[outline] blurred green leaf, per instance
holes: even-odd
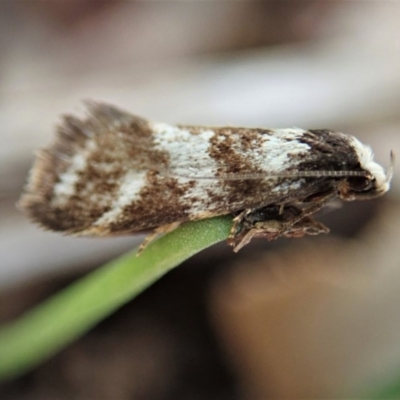
[[[224,216],[184,224],[174,231],[162,237],[148,246],[138,258],[135,250],[106,264],[27,313],[16,321],[0,329],[0,379],[6,379],[22,373],[40,363],[83,334],[114,311],[132,299],[169,271],[196,253],[218,242],[227,238],[232,224],[232,217]]]

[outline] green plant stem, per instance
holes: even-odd
[[[394,380],[395,381],[391,383],[386,385],[387,386],[382,386],[377,389],[376,388],[372,391],[371,391],[365,396],[363,398],[382,400],[383,399],[391,400],[399,399],[400,397],[400,379],[398,376],[398,378]],[[379,386],[377,385],[375,384],[375,386]]]
[[[213,244],[227,238],[232,224],[232,217],[224,216],[184,224],[176,230],[162,237],[148,246],[138,258],[135,250],[110,262],[78,281],[27,313],[15,322],[3,327],[0,331],[0,379],[4,380],[20,374],[40,363],[87,331],[114,311],[133,298],[173,268],[196,253]]]

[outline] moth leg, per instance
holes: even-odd
[[[280,231],[282,227],[282,223],[276,220],[270,220],[262,223],[256,223],[254,227],[249,229],[245,234],[240,237],[234,238],[228,238],[228,243],[234,247],[232,251],[237,252],[249,243],[255,237],[265,237],[269,240],[272,240],[276,234]],[[266,237],[270,235],[272,237]]]
[[[160,235],[165,234],[171,232],[177,228],[181,223],[179,222],[174,222],[172,223],[160,226],[156,228],[149,234],[145,237],[143,241],[140,245],[138,250],[136,256],[139,256],[146,247],[152,242]]]
[[[313,202],[308,206],[302,209],[300,214],[296,217],[286,223],[287,228],[289,228],[304,218],[309,216],[317,212],[324,206],[332,200],[337,197],[337,194],[331,192],[319,198],[315,198]]]
[[[337,195],[332,193],[313,199],[313,203],[302,209],[294,206],[271,205],[263,208],[243,211],[235,218],[235,222],[228,240],[228,244],[234,247],[235,253],[250,242],[253,237],[265,238],[268,240],[274,240],[281,236],[290,237],[301,237],[305,235],[316,235],[322,233],[328,233],[329,229],[309,216],[320,210],[320,209]]]
[[[301,209],[292,206],[286,209],[286,216],[284,209],[282,216],[283,220],[281,230],[272,239],[282,236],[291,237],[301,237],[307,234],[313,235],[321,233],[328,233],[329,229],[322,224],[312,219],[310,216],[319,211],[324,206],[332,200],[337,197],[336,193],[328,192],[314,197],[311,204]],[[294,210],[298,211],[297,215],[293,212]]]
[[[249,243],[254,236],[258,236],[262,232],[275,236],[281,232],[283,228],[283,222],[293,217],[292,213],[290,213],[289,218],[284,219],[283,211],[286,211],[285,217],[290,210],[294,210],[295,215],[298,215],[300,211],[294,207],[287,208],[288,212],[280,206],[274,205],[261,208],[253,209],[246,209],[240,212],[234,219],[234,223],[227,241],[229,245],[233,246],[235,252],[236,252]],[[274,238],[271,236],[270,241]]]
[[[233,251],[237,252],[246,245],[254,238],[264,238],[270,241],[282,236],[293,238],[299,238],[308,235],[317,235],[323,233],[329,233],[329,229],[323,224],[309,217],[305,217],[288,229],[285,227],[285,223],[277,220],[269,220],[255,223],[253,227],[248,230],[242,235],[233,240],[229,243],[234,247]]]
[[[233,239],[237,236],[238,233],[241,229],[241,227],[247,215],[254,211],[253,209],[245,209],[233,218],[233,224],[228,237],[228,240]]]
[[[327,234],[331,230],[322,223],[317,221],[310,217],[305,217],[297,223],[289,230],[284,233],[284,236],[294,238],[302,237],[307,234],[308,235],[317,235],[323,233]]]

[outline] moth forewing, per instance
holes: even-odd
[[[281,236],[293,237],[324,232],[328,229],[312,219],[314,213],[335,197],[347,200],[370,198],[381,195],[389,189],[390,177],[373,159],[372,151],[352,136],[328,130],[278,129],[187,126],[151,122],[109,105],[91,102],[88,106],[88,115],[83,118],[67,116],[58,127],[55,142],[37,158],[20,205],[33,219],[45,228],[70,234],[99,236],[123,234],[152,229],[162,233],[186,221],[220,215],[231,214],[236,217],[229,241],[237,249],[254,237],[264,237],[271,240]]]

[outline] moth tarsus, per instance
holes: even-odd
[[[234,127],[211,127],[179,125],[151,122],[107,104],[89,102],[87,117],[66,116],[58,128],[55,143],[38,155],[20,205],[32,219],[47,229],[73,235],[92,236],[111,236],[155,229],[155,234],[164,233],[184,222],[221,215],[232,214],[235,220],[228,242],[237,252],[255,236],[270,240],[280,237],[296,237],[326,233],[329,229],[313,219],[313,215],[328,202],[337,198],[347,201],[376,198],[388,191],[392,174],[394,158],[391,154],[391,166],[387,172],[374,161],[371,149],[352,136],[331,130],[278,129]]]

